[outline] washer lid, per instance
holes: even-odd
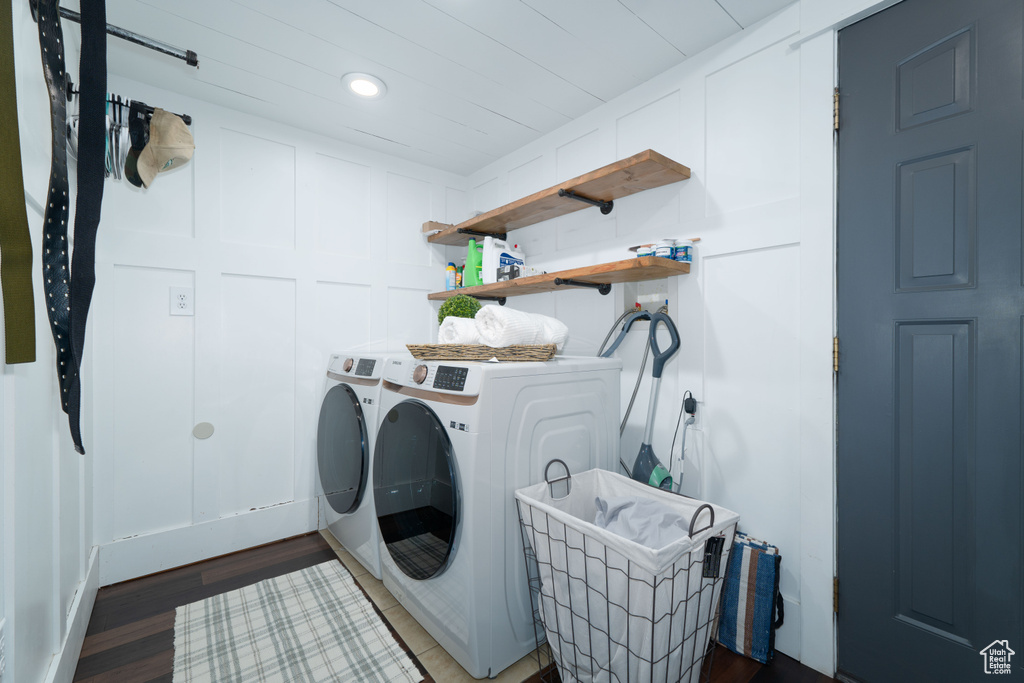
[[[340,384],[331,388],[324,397],[320,413],[317,434],[317,458],[321,485],[327,501],[332,509],[341,514],[356,512],[366,488],[370,454],[364,415],[358,397],[347,384]]]
[[[381,421],[374,452],[374,503],[382,538],[396,565],[409,577],[422,580],[437,576],[446,569],[452,557],[459,517],[459,499],[454,452],[446,431],[434,413],[425,405],[416,401],[405,401],[393,407]]]

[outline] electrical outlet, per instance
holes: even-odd
[[[175,316],[194,316],[194,289],[186,287],[170,287],[170,315]]]

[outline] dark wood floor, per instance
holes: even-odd
[[[308,567],[337,557],[323,538],[314,533],[198,563],[158,574],[99,589],[74,681],[92,683],[172,683],[175,608],[180,606]],[[781,654],[767,667],[718,647],[714,657],[710,683],[831,683],[832,679],[813,671]],[[415,659],[398,634],[392,631],[399,643]],[[425,683],[435,683],[421,666]]]
[[[781,653],[777,653],[773,662],[769,665],[763,665],[753,660],[736,654],[721,646],[717,646],[712,660],[710,683],[836,683],[835,679],[808,668],[792,658]]]
[[[100,589],[96,601],[74,679],[84,683],[172,683],[175,608],[330,560],[338,561],[336,554],[319,534],[313,533]],[[398,635],[394,634],[403,647],[409,651]],[[434,683],[432,679],[425,676],[425,682]]]

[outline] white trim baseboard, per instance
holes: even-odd
[[[105,586],[207,559],[225,554],[317,530],[317,504],[315,499],[292,502],[196,524],[115,541],[100,546],[100,558],[99,585]]]
[[[70,683],[74,676],[86,634],[99,586],[99,575],[98,546],[93,546],[89,555],[88,568],[84,579],[80,583],[67,618],[66,638],[59,652],[54,655],[45,679],[45,683]]]

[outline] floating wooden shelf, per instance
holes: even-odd
[[[690,264],[677,262],[663,257],[648,256],[527,277],[501,282],[432,293],[427,296],[431,300],[444,300],[459,293],[476,297],[489,298],[501,298],[552,291],[569,287],[585,287],[589,285],[609,285],[617,283],[653,280],[688,273],[690,269]],[[566,280],[585,284],[555,284],[555,279]]]
[[[423,232],[441,231],[428,237],[428,242],[452,245],[465,245],[473,235],[458,232],[459,228],[493,236],[591,207],[587,200],[607,202],[639,192],[677,182],[690,177],[690,169],[652,150],[647,150],[640,153],[564,182],[455,225],[432,222],[423,224]],[[577,198],[560,195],[560,190],[576,194]]]

